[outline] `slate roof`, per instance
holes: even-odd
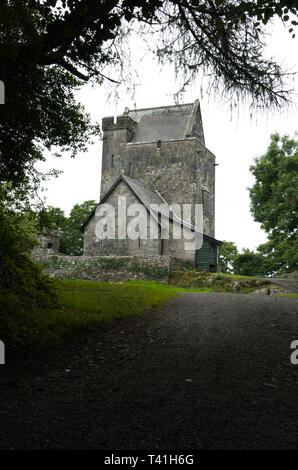
[[[126,110],[124,113],[133,119],[137,124],[135,133],[132,139],[132,143],[148,142],[185,139],[185,137],[196,134],[200,141],[204,144],[204,135],[198,99],[193,103],[144,109]],[[195,123],[195,120],[200,121]]]
[[[110,194],[111,194],[118,184],[122,181],[128,185],[133,192],[137,198],[156,219],[159,224],[160,224],[157,216],[150,206],[154,204],[160,205],[165,203],[169,210],[169,215],[170,219],[177,223],[181,224],[189,228],[194,231],[194,226],[186,223],[182,220],[177,217],[170,209],[170,207],[167,203],[158,192],[150,190],[140,183],[123,174],[121,174],[108,191],[104,196],[98,205],[104,203]],[[95,208],[89,216],[81,227],[81,231],[83,231],[88,223],[95,214],[97,208]],[[203,238],[217,244],[221,244],[221,242],[205,234]]]
[[[145,206],[148,211],[150,211],[150,205],[155,204],[161,205],[160,204],[164,203],[163,199],[159,196],[157,192],[150,190],[140,183],[134,180],[123,174],[121,174],[118,178],[103,197],[99,204],[105,203],[105,201],[115,188],[118,184],[121,181],[125,182],[130,188],[136,196],[141,203]],[[81,227],[82,232],[88,223],[95,213],[97,208],[95,208],[89,216]]]
[[[138,182],[123,174],[122,174],[120,178],[124,180],[129,186],[137,197],[148,210],[150,210],[150,205],[156,204],[160,205],[160,204],[164,203],[164,201],[158,193],[147,188],[142,184]]]
[[[181,139],[185,136],[185,131],[192,108],[192,104],[183,104],[185,105],[154,108],[135,110],[130,110],[127,115],[132,118],[138,124],[132,142],[147,142],[161,140]]]

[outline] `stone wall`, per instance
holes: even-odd
[[[214,220],[215,208],[215,157],[197,138],[193,137],[174,141],[150,142],[125,142],[124,130],[116,127],[113,131],[109,130],[104,133],[102,165],[101,199],[122,172],[152,190],[157,190],[169,204],[203,204],[203,191],[207,191],[210,195],[210,209],[204,213],[204,234],[214,237],[215,231],[215,224]]]
[[[59,249],[60,233],[56,231],[54,233],[54,231],[51,233],[39,233],[38,236],[38,243],[34,248],[32,252],[32,256],[35,258],[42,258],[45,256],[57,255],[59,253]]]
[[[115,209],[110,219],[105,213],[101,216],[95,214],[85,227],[84,236],[84,255],[89,256],[127,256],[138,256],[145,257],[157,256],[161,255],[177,257],[182,259],[195,260],[195,250],[185,250],[185,245],[193,236],[187,228],[180,228],[181,232],[181,238],[176,240],[173,236],[173,221],[169,222],[169,239],[161,239],[160,230],[155,219],[151,218],[144,207],[145,216],[147,221],[147,238],[143,237],[134,240],[128,237],[122,240],[118,233],[118,198],[125,197],[127,209],[131,205],[139,203],[138,199],[127,185],[122,180],[108,197],[105,202]],[[101,240],[100,237],[96,238],[96,228],[102,216],[104,220],[110,220],[109,224],[115,228],[115,238]],[[155,239],[150,237],[150,232],[151,228],[159,237]],[[127,216],[127,225],[135,218]]]
[[[41,265],[46,273],[53,277],[63,279],[69,279],[118,282],[129,280],[147,280],[166,281],[169,279],[171,262],[170,257],[165,256],[147,257],[143,256],[119,257],[68,256],[62,255],[53,256],[45,254],[41,256],[33,256],[33,259]]]
[[[105,203],[111,205],[114,209],[114,213],[115,217],[112,217],[111,222],[113,225],[115,222],[115,239],[103,239],[105,240],[96,239],[96,226],[100,218],[95,214],[86,226],[84,233],[84,255],[91,256],[108,256],[112,253],[115,256],[137,256],[146,257],[157,256],[161,254],[161,243],[160,239],[150,239],[150,231],[149,214],[147,214],[147,239],[142,239],[138,238],[133,240],[128,237],[122,240],[118,233],[118,198],[125,197],[127,208],[134,204],[139,204],[138,200],[134,194],[124,182],[120,182],[115,189],[106,200]],[[134,217],[128,217],[127,218],[127,225]],[[151,224],[154,224],[154,220],[150,220]]]

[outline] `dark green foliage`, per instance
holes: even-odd
[[[122,270],[125,266],[126,268],[129,262],[130,262],[130,258],[112,258],[114,257],[108,258],[100,257],[96,259],[96,262],[103,271],[106,270],[110,271],[109,270],[113,271]]]
[[[283,234],[274,233],[274,234],[268,236],[268,242],[261,245],[257,248],[257,252],[264,256],[264,265],[266,268],[267,274],[276,274],[296,271],[298,266],[298,249],[297,251],[298,243],[297,234],[287,237]]]
[[[55,297],[51,280],[42,273],[41,269],[32,262],[29,255],[36,242],[33,222],[28,215],[17,213],[10,204],[9,193],[3,184],[0,188],[1,197],[0,202],[0,338],[8,344],[21,345],[25,341],[26,331],[31,328],[29,313],[37,308],[41,309],[46,308],[52,303]]]
[[[80,229],[80,228],[90,214],[96,207],[99,204],[92,200],[83,202],[82,204],[75,204],[71,211],[69,216],[66,220],[62,230],[60,241],[60,252],[66,254],[79,256],[83,254],[83,246],[84,236]]]
[[[298,160],[298,141],[287,136],[281,137],[275,133],[271,138],[271,142],[266,154],[256,159],[250,169],[256,180],[250,191],[251,205],[251,211],[256,221],[260,222],[262,228],[268,233],[268,242],[259,246],[255,252],[246,249],[240,254],[233,242],[224,242],[220,249],[220,264],[223,272],[230,272],[241,275],[272,275],[282,272],[291,272],[297,270],[298,259],[297,250],[298,243],[297,234],[297,225],[298,221],[297,212]]]
[[[27,0],[1,0],[0,39],[0,78],[6,85],[6,105],[0,108],[0,138],[1,146],[0,179],[20,184],[34,172],[34,161],[42,159],[42,145],[49,149],[56,146],[62,150],[69,150],[73,154],[86,149],[86,144],[92,135],[99,135],[98,125],[93,126],[83,108],[74,101],[74,91],[85,82],[108,80],[116,85],[122,81],[127,83],[130,72],[130,55],[127,51],[127,37],[129,33],[154,33],[159,40],[152,43],[158,58],[162,61],[174,62],[177,72],[182,73],[182,89],[201,72],[211,77],[211,88],[222,87],[229,96],[251,96],[255,105],[282,105],[289,97],[283,72],[278,64],[264,56],[263,25],[276,15],[290,26],[291,35],[297,24],[297,4],[292,0],[276,2],[268,0],[261,1],[219,0],[215,2],[180,0],[122,0],[118,1],[96,0],[55,0],[51,1]]]
[[[223,241],[219,248],[219,262],[220,268],[223,273],[233,273],[233,265],[235,257],[238,255],[238,250],[236,246],[233,242],[225,241]]]
[[[67,220],[63,210],[52,206],[44,207],[38,212],[36,218],[37,219],[36,226],[38,231],[41,232],[50,233],[53,231],[64,230]]]
[[[133,28],[143,32],[145,24],[151,30],[159,26],[161,40],[157,53],[160,60],[174,62],[177,70],[182,72],[183,78],[182,88],[202,71],[211,77],[212,87],[222,86],[229,95],[250,95],[256,105],[282,105],[289,97],[281,68],[273,61],[263,56],[263,34],[261,26],[277,15],[287,23],[291,22],[290,33],[297,24],[291,15],[297,15],[297,4],[292,0],[247,2],[220,0],[215,2],[180,0],[123,0],[119,1],[87,0],[40,1],[36,0],[1,0],[0,5],[0,78],[5,84],[5,105],[0,105],[0,180],[12,183],[14,188],[27,192],[32,180],[37,181],[34,165],[39,160],[43,160],[42,146],[62,152],[68,150],[73,155],[86,149],[86,145],[93,135],[100,135],[98,126],[92,124],[83,107],[75,102],[74,91],[85,82],[93,79],[100,83],[106,78],[106,67],[121,69],[115,82],[124,78],[127,35]],[[28,333],[38,336],[41,327],[38,321],[36,328],[32,328],[30,312],[38,305],[41,309],[50,302],[53,295],[50,282],[30,260],[28,254],[34,244],[34,231],[30,214],[26,214],[17,197],[11,202],[4,186],[0,188],[0,242],[1,330],[12,343],[22,342]],[[296,238],[292,228],[295,221],[292,215],[293,200],[292,169],[285,163],[284,173],[288,175],[272,194],[278,200],[278,194],[287,194],[280,206],[281,216],[273,209],[269,226],[270,252],[279,253],[276,262],[283,269],[291,269]],[[54,225],[63,225],[61,246],[65,253],[82,254],[82,234],[78,232],[81,221],[79,208],[70,215],[68,225],[64,229],[63,213],[51,213]],[[282,169],[278,164],[278,175],[283,174]],[[50,229],[50,220],[43,222]],[[276,251],[276,239],[279,247]]]
[[[75,204],[71,210],[69,217],[66,217],[64,213],[60,208],[56,208],[51,206],[43,208],[36,215],[36,221],[37,230],[41,232],[51,232],[58,229],[61,235],[60,240],[60,247],[59,251],[64,254],[78,256],[83,255],[83,234],[80,229],[81,226],[93,210],[96,208],[97,204],[94,200],[84,201],[82,204]]]
[[[257,276],[267,274],[267,270],[264,264],[264,258],[261,254],[253,252],[247,249],[243,253],[236,255],[233,260],[233,268],[234,274],[238,275]]]
[[[263,244],[256,250],[266,258],[266,263],[270,273],[274,273],[283,271],[290,272],[297,269],[297,247],[298,243],[297,230],[298,221],[297,208],[298,166],[298,141],[287,136],[281,137],[275,133],[271,138],[271,142],[266,154],[256,160],[250,169],[256,180],[250,191],[251,205],[251,211],[256,221],[260,222],[262,228],[268,233],[268,243]]]
[[[80,229],[81,226],[93,210],[96,208],[97,204],[94,200],[90,200],[80,204],[75,204],[71,211],[69,216],[66,221],[61,237],[60,242],[60,251],[65,254],[78,256],[83,254],[83,242],[84,236]]]
[[[84,111],[83,107],[75,102],[74,93],[79,83],[66,71],[62,72],[58,67],[46,68],[39,67],[35,64],[23,63],[24,59],[14,64],[8,58],[0,65],[0,75],[5,84],[5,105],[0,108],[0,136],[1,146],[0,179],[19,185],[29,180],[31,176],[35,171],[33,165],[38,160],[44,160],[41,144],[50,150],[54,146],[60,147],[61,151],[71,151],[74,156],[77,152],[86,150],[86,145],[91,135],[96,132],[96,128],[91,125],[89,117]]]
[[[280,137],[278,133],[271,136],[271,142],[266,154],[256,159],[254,164],[250,169],[256,180],[250,191],[251,205],[251,209],[256,221],[260,222],[263,229],[269,233],[277,230],[278,231],[290,235],[294,233],[298,225],[297,204],[298,168],[298,141],[287,136]]]
[[[60,344],[67,338],[71,339],[119,317],[142,314],[146,309],[153,308],[163,304],[169,299],[176,296],[172,291],[163,289],[162,286],[153,289],[149,286],[143,285],[142,286],[111,284],[99,282],[81,281],[60,281],[56,280],[54,284],[55,290],[55,301],[46,306],[40,305],[31,306],[31,310],[16,303],[0,316],[1,338],[8,347],[33,349],[34,348],[52,348]],[[15,298],[11,297],[10,301],[14,302]],[[14,305],[19,308],[13,308]]]

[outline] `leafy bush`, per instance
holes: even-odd
[[[6,186],[0,185],[0,192],[0,305],[0,338],[8,344],[21,344],[24,337],[24,331],[30,327],[30,312],[37,308],[41,309],[49,306],[55,297],[51,281],[30,258],[30,252],[36,242],[33,222],[29,216],[16,211],[9,196],[9,192]]]
[[[265,264],[265,260],[264,256],[259,253],[255,253],[247,249],[243,253],[239,254],[234,257],[233,265],[235,274],[252,276],[263,275],[267,274],[267,270]]]

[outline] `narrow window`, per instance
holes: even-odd
[[[111,168],[113,168],[114,164],[114,155],[112,155],[111,158]]]
[[[157,149],[160,149],[161,147],[161,140],[158,140],[157,145]]]
[[[129,163],[129,176],[133,175],[132,174],[132,163]]]
[[[210,213],[211,211],[211,197],[209,192],[204,190],[203,191],[203,208],[204,212]]]

